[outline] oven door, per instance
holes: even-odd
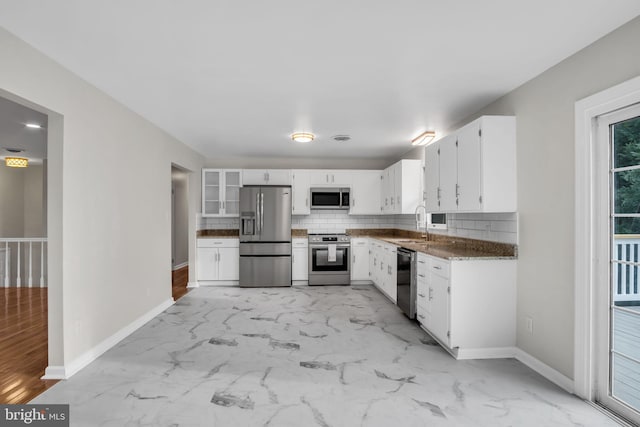
[[[350,245],[336,245],[336,253],[335,260],[329,260],[329,250],[328,245],[325,244],[321,245],[309,245],[309,265],[310,273],[317,274],[338,274],[340,273],[349,274],[350,270],[349,255],[350,249]]]

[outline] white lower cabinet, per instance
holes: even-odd
[[[370,271],[369,242],[369,238],[351,238],[351,281],[369,281],[371,280],[369,275]]]
[[[235,284],[239,279],[239,239],[233,238],[197,238],[196,267],[197,280],[200,285],[222,285]]]
[[[292,281],[298,284],[305,284],[308,280],[308,238],[292,238]]]
[[[370,262],[373,257],[370,267],[370,277],[375,286],[392,301],[395,303],[397,298],[397,285],[396,281],[397,273],[397,246],[373,239],[372,238],[370,246]]]
[[[417,317],[421,326],[435,338],[455,357],[459,359],[511,357],[515,345],[516,271],[517,260],[446,260],[418,253],[417,308]]]

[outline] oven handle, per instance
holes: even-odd
[[[319,245],[317,244],[309,244],[309,247],[312,248],[317,248],[326,249],[328,245],[324,244]],[[336,245],[336,248],[350,248],[350,245]]]

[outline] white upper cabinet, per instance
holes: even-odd
[[[222,169],[202,169],[202,215],[206,217],[213,217],[220,216],[233,217],[239,215],[239,189],[242,185],[242,175],[240,170]]]
[[[310,187],[351,187],[352,175],[354,171],[350,170],[310,170]]]
[[[383,171],[382,175],[381,192],[381,205],[383,214],[413,214],[417,206],[422,203],[422,192],[421,183],[422,179],[421,160],[404,159],[392,165]]]
[[[368,215],[381,214],[380,195],[381,175],[383,171],[377,170],[356,170],[351,171],[352,177],[350,196],[350,207],[349,214],[356,215]]]
[[[291,185],[291,171],[284,169],[245,169],[242,171],[243,177],[243,185]]]
[[[310,184],[311,172],[306,170],[293,170],[291,174],[292,182],[292,215],[306,215],[310,214]]]
[[[429,145],[425,148],[425,167],[424,178],[425,182],[424,191],[424,200],[427,211],[431,212],[440,211],[439,202],[439,188],[440,184],[439,165],[439,143],[437,142]]]
[[[427,211],[432,212],[513,212],[517,211],[516,172],[516,117],[506,116],[483,116],[432,144],[426,147],[424,183]]]

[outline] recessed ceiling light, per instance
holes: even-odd
[[[432,141],[435,137],[435,131],[425,131],[413,139],[411,140],[411,144],[414,145],[421,146],[426,145]]]
[[[315,137],[312,133],[302,132],[296,132],[291,135],[291,139],[297,142],[305,143],[313,141]]]
[[[25,126],[29,128],[40,129],[42,129],[42,126],[36,123],[27,123]]]

